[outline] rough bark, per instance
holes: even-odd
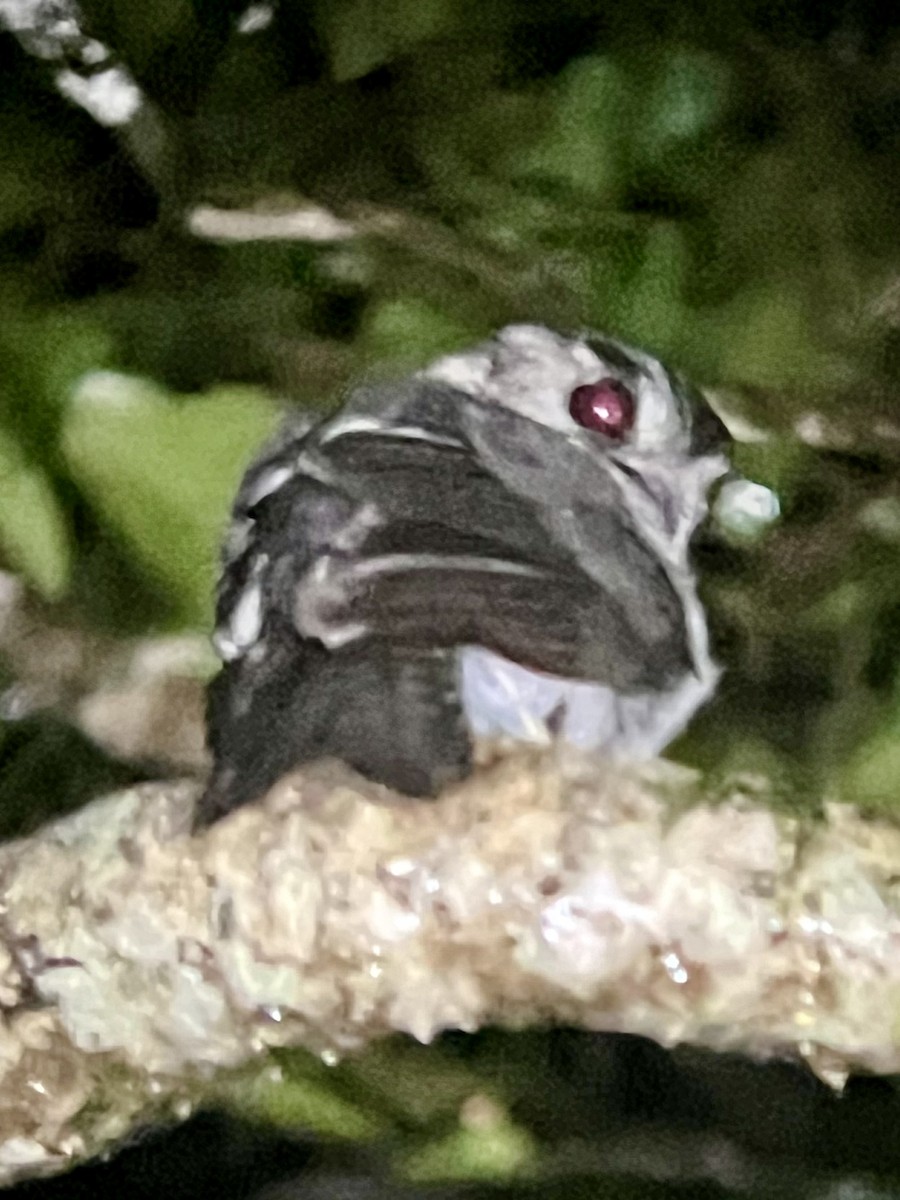
[[[444,1029],[551,1020],[763,1055],[800,1054],[835,1084],[853,1067],[900,1072],[900,915],[896,877],[900,831],[834,806],[814,825],[779,816],[747,786],[713,800],[693,774],[662,762],[639,770],[548,750],[497,761],[436,802],[412,802],[371,786],[337,765],[324,764],[284,781],[265,799],[192,838],[193,783],[160,783],[115,794],[0,850],[0,1184],[92,1154],[156,1112],[187,1111],[217,1074],[277,1045],[295,1044],[337,1056],[396,1030],[426,1041]]]

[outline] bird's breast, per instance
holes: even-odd
[[[705,655],[695,665],[695,670],[687,673],[668,690],[644,694],[623,695],[604,685],[559,677],[527,668],[482,647],[468,646],[457,649],[456,659],[459,699],[469,734],[478,739],[508,738],[542,745],[558,739],[585,750],[606,750],[640,760],[655,757],[682,731],[696,710],[711,697],[721,673]]]

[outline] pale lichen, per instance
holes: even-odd
[[[237,1066],[268,1046],[298,1044],[333,1057],[395,1030],[427,1042],[443,1029],[558,1021],[764,1055],[798,1052],[835,1083],[853,1067],[900,1071],[900,913],[895,868],[900,856],[900,831],[834,806],[818,825],[800,825],[738,790],[713,805],[692,773],[663,762],[638,769],[552,748],[500,759],[434,802],[414,802],[367,783],[337,764],[321,764],[285,780],[260,803],[240,810],[202,835],[190,836],[195,784],[150,784],[108,798],[0,850],[0,988],[5,1017],[0,1033],[0,1180],[45,1170],[95,1151],[167,1102],[169,1112],[186,1111],[219,1069]]]

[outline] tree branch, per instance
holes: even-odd
[[[692,773],[661,761],[639,770],[559,751],[535,751],[495,762],[433,804],[399,798],[335,764],[322,764],[286,780],[261,803],[241,810],[200,836],[190,837],[195,784],[164,782],[113,795],[0,850],[0,1004],[0,1184],[92,1154],[149,1115],[193,1103],[215,1071],[241,1064],[268,1046],[294,1044],[339,1055],[396,1030],[426,1041],[443,1029],[554,1021],[757,1054],[798,1053],[835,1084],[854,1066],[882,1072],[900,1071],[900,917],[895,870],[900,858],[900,831],[836,806],[815,826],[780,816],[744,790],[713,804]]]

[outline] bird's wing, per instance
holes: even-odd
[[[261,660],[245,657],[226,664],[209,689],[208,736],[213,759],[212,775],[197,810],[197,821],[202,827],[235,808],[264,794],[279,778],[302,763],[324,757],[339,758],[365,775],[409,795],[434,795],[446,784],[469,773],[472,747],[457,696],[453,654],[391,649],[382,644],[369,643],[332,654],[316,641],[270,633]]]
[[[359,500],[359,538],[351,555],[333,555],[300,585],[299,615],[330,638],[364,624],[371,634],[403,642],[420,639],[427,645],[480,644],[542,671],[606,683],[623,692],[657,689],[691,668],[682,599],[657,551],[643,539],[602,446],[579,442],[496,404],[485,404],[428,381],[418,381],[404,407],[385,421],[346,413],[311,437],[311,461],[324,466]]]
[[[209,735],[216,766],[206,808],[210,816],[257,794],[298,761],[334,753],[373,776],[409,792],[429,792],[467,767],[469,750],[456,692],[454,647],[475,643],[539,671],[605,683],[625,691],[649,690],[691,669],[680,601],[653,551],[639,540],[609,480],[582,476],[565,455],[566,444],[519,432],[501,456],[483,430],[393,417],[387,421],[352,414],[280,443],[250,470],[239,495],[218,600],[218,645],[227,661],[210,695]],[[592,559],[580,550],[590,543]]]

